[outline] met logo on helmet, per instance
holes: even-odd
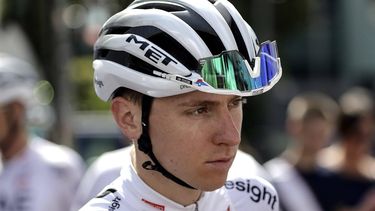
[[[165,65],[166,66],[171,62],[178,64],[177,61],[174,60],[164,53],[162,52],[145,40],[144,41],[140,40],[134,35],[130,35],[126,40],[127,43],[132,43],[140,45],[139,48],[140,49],[145,52],[144,56],[156,64],[160,63],[159,62]]]

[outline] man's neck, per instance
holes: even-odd
[[[201,190],[191,189],[184,187],[165,177],[160,173],[156,171],[147,170],[142,167],[143,162],[150,160],[143,152],[137,151],[133,148],[131,155],[132,159],[132,163],[136,170],[140,178],[149,186],[157,192],[175,202],[184,206],[190,205],[199,200],[200,196],[201,196],[202,192]]]

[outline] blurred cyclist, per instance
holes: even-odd
[[[325,207],[327,201],[329,202],[334,196],[330,194],[330,187],[324,184],[332,177],[328,177],[328,171],[319,166],[318,159],[320,150],[330,142],[336,125],[336,120],[339,110],[337,103],[330,97],[323,93],[315,92],[309,92],[295,96],[289,103],[287,109],[286,130],[292,141],[285,151],[280,156],[268,161],[265,165],[279,194],[282,207],[284,211],[315,211],[332,210]]]
[[[372,148],[375,135],[375,118],[374,101],[370,91],[362,87],[352,87],[342,94],[339,99],[339,103],[341,110],[338,121],[337,140],[333,145],[323,150],[320,154],[320,163],[337,174],[333,181],[330,185],[332,189],[336,190],[337,199],[334,201],[332,206],[338,211],[349,211],[353,210],[366,211],[371,211],[375,210],[375,159],[370,152]]]
[[[4,55],[0,55],[0,166],[0,211],[65,211],[69,209],[75,191],[84,169],[83,161],[78,154],[69,148],[57,145],[35,136],[30,135],[28,132],[26,115],[28,110],[33,104],[33,90],[38,80],[37,72],[27,63],[16,58]]]

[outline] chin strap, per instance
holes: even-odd
[[[147,170],[152,170],[160,172],[162,175],[178,184],[187,188],[194,189],[196,189],[195,188],[178,178],[164,168],[159,162],[153,153],[151,140],[149,135],[148,126],[149,114],[150,112],[153,99],[152,97],[145,95],[144,94],[142,101],[142,132],[141,136],[138,141],[138,147],[139,149],[150,157],[151,161],[145,161],[142,165],[143,168]]]

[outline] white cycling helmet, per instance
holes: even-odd
[[[17,58],[4,54],[0,54],[0,105],[4,105],[13,101],[18,101],[22,103],[26,106],[32,105],[33,95],[33,89],[36,84],[38,80],[38,76],[36,72],[32,66],[26,62]]]
[[[98,39],[94,47],[94,81],[96,94],[103,100],[107,101],[118,88],[123,87],[131,89],[152,97],[163,97],[176,95],[196,90],[218,94],[229,94],[241,96],[250,96],[260,94],[270,89],[280,79],[282,72],[280,61],[277,51],[276,42],[267,41],[260,45],[254,32],[231,3],[226,0],[136,0],[127,8],[111,17],[103,26]]]

